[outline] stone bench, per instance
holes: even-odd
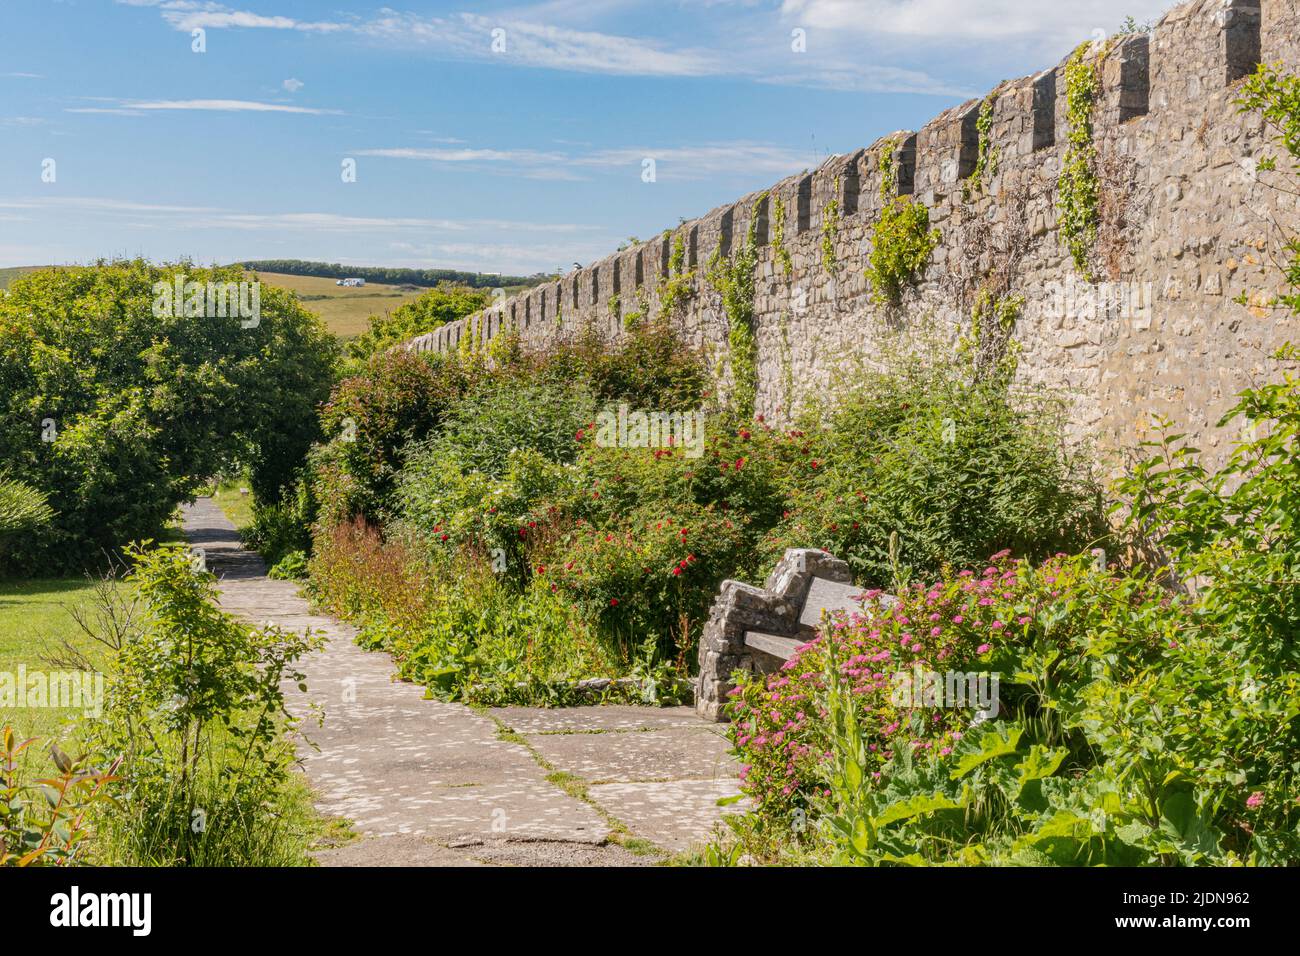
[[[723,710],[734,684],[731,676],[738,670],[753,674],[773,672],[793,656],[795,649],[813,638],[825,612],[862,612],[860,596],[864,589],[852,585],[848,564],[818,549],[787,549],[761,589],[735,580],[723,581],[700,640],[696,703],[697,714],[712,721],[725,721]],[[885,595],[886,604],[895,600]]]

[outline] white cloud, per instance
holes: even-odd
[[[282,230],[354,232],[359,231],[394,230],[434,231],[462,233],[474,230],[567,234],[601,231],[601,227],[574,223],[553,223],[495,219],[456,219],[413,217],[351,216],[328,212],[251,213],[208,206],[177,205],[98,197],[65,197],[52,196],[32,199],[0,200],[0,210],[71,210],[79,213],[135,216],[139,222],[167,220],[186,227],[206,226],[250,230],[278,231]]]
[[[457,164],[509,173],[533,179],[581,179],[581,170],[624,169],[639,173],[644,159],[655,159],[658,174],[667,178],[691,179],[742,172],[746,175],[761,173],[777,177],[818,165],[822,157],[780,146],[748,141],[734,141],[674,147],[639,146],[605,149],[581,153],[519,149],[401,147],[357,150],[355,154],[360,156]]]
[[[252,101],[219,99],[198,99],[192,100],[130,101],[123,103],[125,109],[141,111],[167,110],[172,111],[268,112],[320,115],[339,113],[338,111],[318,109]]]
[[[810,50],[817,41],[811,30],[912,37],[941,42],[1010,40],[1057,41],[1063,38],[1079,41],[1090,37],[1096,28],[1112,34],[1129,14],[1139,19],[1156,17],[1172,5],[1171,0],[1094,0],[1088,3],[1043,3],[1039,0],[826,0],[782,0],[781,13],[788,22],[808,28]]]
[[[285,90],[291,93],[295,93],[304,87],[305,84],[301,81],[295,78],[291,78],[284,80],[282,85]]]
[[[649,76],[695,76],[718,75],[734,71],[725,58],[707,50],[673,49],[653,40],[588,31],[573,30],[554,25],[461,13],[448,18],[428,17],[389,10],[357,29],[360,34],[392,45],[429,47],[462,58],[485,59],[493,58],[507,64],[596,73]],[[503,30],[504,52],[493,52],[493,30]]]

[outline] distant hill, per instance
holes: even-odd
[[[428,288],[445,281],[481,288],[530,287],[549,280],[552,276],[541,274],[526,277],[499,275],[444,269],[414,269],[362,266],[347,266],[339,264],[300,260],[255,260],[235,263],[251,270],[286,275],[310,276],[334,279],[355,277],[374,282],[396,285],[408,285]]]

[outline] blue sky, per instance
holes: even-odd
[[[1067,4],[1030,0],[547,0],[530,4],[391,1],[393,6],[309,0],[5,0],[0,38],[0,266],[81,262],[122,255],[204,262],[283,257],[528,274],[593,261],[630,236],[644,237],[900,128],[916,128],[948,106],[1055,62],[1094,31],[1114,32],[1127,15],[1152,20],[1167,0],[1099,0]],[[342,162],[356,160],[356,182],[343,183]],[[646,157],[655,159],[655,182],[641,178]],[[204,31],[206,52],[193,51],[195,29]],[[51,158],[55,181],[41,180]]]

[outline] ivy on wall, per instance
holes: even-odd
[[[778,195],[772,198],[772,214],[773,218],[772,235],[772,245],[776,261],[780,262],[785,275],[788,279],[792,275],[793,269],[793,263],[791,254],[785,244],[786,207],[782,198]]]
[[[720,296],[728,328],[728,357],[731,369],[732,384],[731,405],[742,418],[752,417],[756,402],[758,378],[757,363],[757,343],[754,326],[757,254],[756,227],[758,206],[765,198],[765,194],[756,201],[746,232],[739,245],[730,256],[722,255],[721,241],[708,260],[707,279]]]
[[[1057,205],[1060,231],[1076,268],[1085,279],[1091,280],[1091,254],[1098,235],[1100,189],[1096,169],[1097,161],[1094,141],[1093,114],[1100,86],[1098,73],[1100,60],[1090,63],[1085,57],[1092,43],[1086,42],[1077,48],[1065,67],[1067,146],[1057,187]]]
[[[909,196],[895,195],[897,176],[893,156],[896,143],[889,143],[882,151],[880,162],[882,211],[872,233],[872,246],[865,275],[871,283],[873,299],[882,305],[897,306],[901,300],[903,290],[913,282],[926,265],[940,238],[939,230],[929,228],[929,209]]]
[[[663,283],[659,299],[659,319],[667,319],[674,315],[694,294],[695,269],[686,270],[686,252],[684,235],[679,232],[672,239],[669,263],[669,275]],[[666,230],[663,235],[665,241],[669,240],[670,232]]]
[[[838,235],[838,229],[840,221],[840,207],[838,198],[832,198],[825,206],[822,213],[821,238],[821,255],[823,267],[829,272],[834,273],[838,264],[838,260],[835,245]],[[835,181],[835,192],[837,197],[840,193],[840,180],[838,176]]]
[[[991,95],[982,102],[976,123],[978,137],[977,158],[974,170],[963,185],[963,201],[968,202],[984,192],[989,180],[996,175],[998,160],[998,150],[991,142],[991,134],[995,96]]]
[[[972,310],[970,332],[959,339],[958,351],[969,357],[977,377],[1008,382],[1014,377],[1018,365],[1020,346],[1014,339],[1014,330],[1025,301],[1022,295],[997,295],[986,286],[980,290]]]

